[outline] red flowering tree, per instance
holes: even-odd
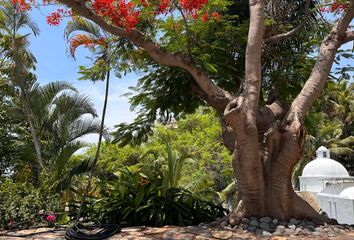
[[[236,174],[239,202],[236,209],[229,217],[230,224],[236,224],[244,216],[268,216],[286,220],[290,217],[316,219],[322,221],[330,221],[325,217],[320,215],[294,192],[291,182],[291,177],[294,166],[299,161],[303,148],[305,136],[303,123],[305,116],[325,85],[327,80],[337,51],[340,46],[354,39],[354,32],[349,29],[354,16],[354,1],[340,0],[322,2],[321,10],[327,12],[335,12],[340,16],[320,45],[317,58],[310,75],[302,89],[291,103],[287,105],[281,104],[276,100],[268,105],[260,104],[262,76],[262,56],[264,47],[294,36],[303,28],[305,20],[309,16],[311,0],[302,1],[305,12],[304,21],[298,26],[287,32],[279,32],[269,37],[265,37],[264,31],[267,18],[271,18],[269,9],[276,9],[278,1],[249,0],[250,20],[245,58],[245,66],[244,87],[242,93],[237,95],[227,91],[218,86],[200,65],[196,64],[190,51],[186,54],[169,51],[161,47],[147,32],[146,21],[158,23],[168,13],[175,12],[184,20],[186,35],[189,35],[188,23],[193,20],[200,21],[208,21],[212,18],[218,22],[222,17],[218,12],[214,12],[211,3],[206,0],[142,0],[138,1],[120,0],[58,0],[62,5],[66,6],[73,15],[79,15],[92,21],[108,32],[133,43],[137,48],[142,49],[158,64],[182,68],[192,76],[198,88],[197,94],[222,115],[232,136],[233,159],[232,165]],[[56,25],[66,13],[58,12],[48,18],[49,23]],[[28,3],[23,0],[14,0],[20,3],[22,9],[28,9]]]

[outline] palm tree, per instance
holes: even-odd
[[[33,121],[33,114],[29,104],[28,91],[35,80],[34,75],[30,72],[34,67],[36,59],[28,49],[29,41],[28,42],[29,33],[23,35],[18,32],[24,28],[29,28],[33,35],[37,36],[39,33],[39,29],[26,12],[18,11],[17,4],[13,4],[10,0],[0,2],[0,10],[1,14],[0,23],[0,35],[2,40],[1,42],[3,59],[10,60],[11,63],[8,67],[7,75],[10,80],[8,84],[12,86],[18,93],[23,104],[30,130],[36,154],[37,165],[33,166],[35,174],[34,179],[35,184],[38,184],[38,178],[41,168],[43,168],[40,139],[36,131]]]
[[[74,87],[64,82],[53,82],[43,86],[36,85],[31,92],[31,105],[36,121],[37,129],[42,129],[41,135],[47,134],[50,135],[50,148],[49,150],[52,154],[50,158],[50,170],[53,172],[55,168],[58,176],[59,176],[70,157],[79,149],[85,145],[82,141],[77,140],[87,134],[100,132],[100,122],[97,118],[96,112],[92,103],[87,96],[78,93]],[[107,136],[105,128],[102,135]]]
[[[96,112],[92,103],[87,96],[78,93],[72,85],[65,82],[52,82],[41,87],[38,83],[33,84],[31,89],[28,90],[29,104],[33,114],[33,122],[39,136],[44,144],[43,149],[43,155],[47,158],[43,165],[49,166],[50,172],[54,173],[54,169],[59,177],[66,164],[74,153],[79,149],[86,145],[79,139],[87,134],[100,132],[100,122],[97,118]],[[25,114],[21,106],[17,106],[17,111],[24,116]],[[106,138],[107,133],[104,128],[103,134]]]

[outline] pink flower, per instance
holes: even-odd
[[[52,215],[48,215],[46,218],[47,221],[55,221],[56,219],[55,215],[51,214]]]

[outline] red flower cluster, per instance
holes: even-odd
[[[181,6],[185,11],[190,12],[194,12],[194,11],[202,9],[208,2],[208,0],[180,0],[179,2]]]
[[[31,7],[30,3],[33,3],[34,0],[29,0],[29,2],[28,2],[25,0],[11,0],[13,4],[18,6],[18,9],[22,11],[26,11],[31,9]]]
[[[58,26],[63,19],[63,18],[67,16],[71,16],[71,11],[63,9],[57,9],[56,11],[47,16],[47,23],[50,25],[54,26]]]
[[[336,0],[327,7],[322,7],[320,10],[320,11],[328,13],[335,12],[342,12],[349,8],[349,4],[347,3],[343,3],[343,1],[340,1]]]
[[[56,219],[55,215],[51,214],[47,216],[46,219],[48,221],[55,221]]]
[[[213,12],[212,15],[214,19],[214,20],[219,21],[221,20],[221,14],[217,12]]]
[[[144,8],[153,6],[156,10],[150,13],[153,15],[166,14],[174,9],[173,4],[171,0],[139,0],[140,4],[134,4],[134,0],[83,0],[89,3],[87,6],[91,6],[94,13],[108,20],[113,25],[124,29],[130,31],[135,28],[139,21],[140,11]],[[180,6],[185,13],[194,19],[198,19],[201,11],[208,4],[208,0],[178,0]],[[47,16],[47,21],[49,25],[58,26],[65,16],[71,16],[71,12],[63,9],[59,9]],[[29,10],[31,5],[34,5],[36,0],[12,0],[13,3],[19,5],[21,10]],[[200,19],[205,22],[209,21],[209,13],[205,12]],[[219,21],[221,17],[220,13],[214,12],[212,16],[214,20]],[[52,0],[42,0],[44,3],[54,1]]]
[[[138,22],[140,12],[136,10],[133,2],[124,0],[117,0],[119,1],[111,0],[94,0],[92,5],[93,9],[96,14],[111,20],[112,24],[118,27],[121,27],[127,30],[131,30],[134,29]]]
[[[168,10],[168,7],[170,3],[170,0],[160,0],[160,4],[158,10],[157,9],[157,14],[166,14]]]

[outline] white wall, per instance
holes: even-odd
[[[317,195],[317,198],[323,211],[327,213],[329,217],[337,219],[337,221],[341,224],[354,224],[354,200],[350,199],[341,198],[337,196],[329,194],[325,194],[321,193]]]

